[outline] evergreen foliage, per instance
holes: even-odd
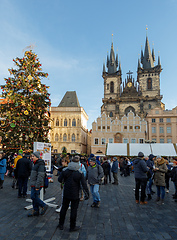
[[[42,72],[41,64],[36,54],[31,50],[25,52],[23,58],[17,58],[13,60],[15,64],[16,68],[8,69],[11,77],[5,78],[6,84],[1,86],[2,92],[2,96],[4,100],[3,104],[0,104],[0,110],[1,122],[0,135],[2,138],[3,149],[9,151],[15,151],[19,149],[33,149],[33,142],[48,142],[49,122],[50,120],[48,111],[51,104],[49,96],[50,96],[47,90],[49,87],[41,83],[41,79],[47,77],[49,74]]]

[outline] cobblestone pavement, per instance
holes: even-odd
[[[24,198],[18,199],[17,196],[17,190],[11,188],[12,178],[5,177],[4,188],[0,190],[0,240],[23,240],[21,239],[29,240],[54,240],[67,239],[72,240],[76,239],[83,240],[118,240],[116,239],[127,240],[146,240],[177,239],[177,203],[173,202],[172,195],[174,192],[174,186],[170,181],[170,193],[165,195],[165,205],[158,205],[155,201],[156,197],[155,193],[147,205],[140,205],[135,203],[134,194],[134,177],[132,173],[130,177],[119,177],[119,186],[110,184],[101,186],[100,190],[101,200],[101,204],[99,209],[91,208],[92,198],[87,201],[80,202],[78,212],[77,225],[81,225],[81,231],[69,233],[69,217],[70,209],[68,211],[65,223],[65,227],[63,231],[57,229],[59,214],[55,210],[55,208],[49,207],[45,215],[43,216],[28,218],[27,215],[30,210],[25,210],[24,207],[30,205]],[[57,181],[57,177],[54,177],[54,183],[50,183],[44,199],[54,197],[56,198],[52,203],[60,205],[61,203],[61,192],[60,185]],[[152,187],[155,191],[155,186]]]

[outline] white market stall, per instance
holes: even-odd
[[[153,155],[158,156],[156,155],[167,156],[175,156],[177,155],[176,152],[174,145],[171,143],[158,143],[154,144],[151,144],[152,151]]]
[[[109,156],[137,156],[138,154],[138,152],[143,152],[145,156],[149,156],[149,154],[152,154],[156,156],[159,155],[163,156],[167,156],[171,157],[173,156],[177,156],[177,146],[176,144],[168,143],[146,143],[142,144],[134,143],[109,143],[107,144],[106,155]]]

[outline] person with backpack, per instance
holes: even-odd
[[[100,206],[100,200],[101,202],[99,191],[99,184],[100,184],[102,179],[104,176],[103,168],[99,165],[97,165],[96,160],[95,158],[91,158],[89,162],[91,164],[88,166],[86,178],[88,181],[89,186],[90,184],[90,188],[92,195],[93,199],[93,203],[92,203],[91,207],[94,207],[99,208]]]

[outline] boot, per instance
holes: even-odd
[[[151,194],[148,194],[148,200],[151,200],[152,199]]]
[[[28,217],[39,216],[39,211],[35,211],[34,208],[31,213],[28,214]]]

